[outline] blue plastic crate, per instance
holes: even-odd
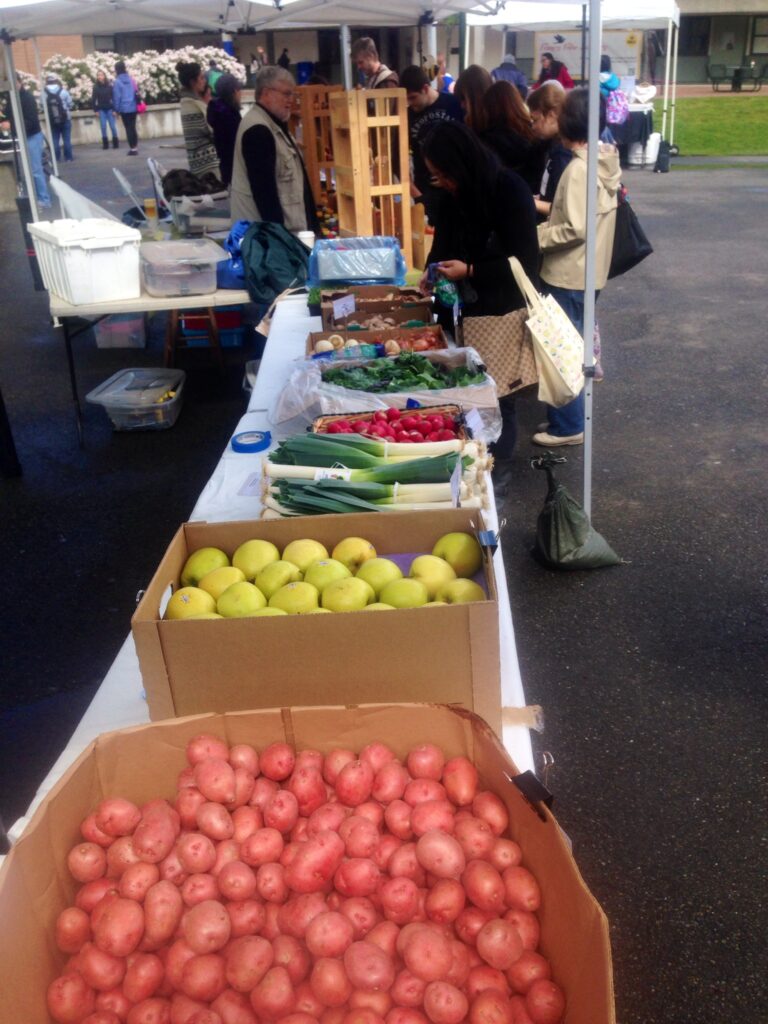
[[[227,348],[242,347],[244,340],[244,328],[236,328],[220,329],[219,334],[220,344],[222,348]],[[210,341],[207,333],[189,333],[185,332],[183,336],[187,347],[210,347]]]

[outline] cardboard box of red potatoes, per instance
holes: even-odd
[[[67,870],[67,852],[81,840],[80,823],[106,797],[122,796],[140,805],[159,796],[174,800],[177,776],[186,764],[186,743],[202,732],[222,737],[228,744],[247,743],[259,750],[276,741],[288,742],[298,750],[313,748],[325,754],[339,746],[358,752],[371,741],[385,742],[400,759],[427,739],[441,748],[446,757],[465,756],[477,766],[480,786],[499,795],[510,817],[509,835],[522,847],[523,863],[537,878],[541,891],[539,951],[550,960],[553,980],[563,989],[566,1001],[562,1024],[615,1024],[608,922],[584,883],[556,821],[546,809],[537,814],[509,780],[518,772],[488,726],[472,714],[443,706],[416,704],[347,707],[298,707],[187,718],[101,735],[78,759],[47,796],[0,870],[0,988],[5,1020],[30,1024],[49,1024],[45,993],[52,980],[61,974],[67,957],[58,951],[53,933],[58,913],[72,904],[78,885]]]
[[[302,538],[316,539],[330,551],[344,537],[362,537],[371,542],[379,555],[431,552],[437,540],[447,533],[486,529],[478,510],[456,509],[443,511],[367,513],[288,518],[284,520],[183,524],[173,539],[133,616],[132,629],[152,720],[214,711],[221,712],[286,704],[367,703],[386,697],[394,701],[426,700],[459,705],[475,711],[500,732],[499,616],[492,558],[485,552],[483,571],[487,600],[429,608],[402,608],[379,614],[361,612],[215,620],[165,621],[160,618],[161,601],[169,586],[176,588],[187,556],[206,545],[223,549],[230,557],[240,544],[255,537],[272,541],[281,552],[289,542]]]

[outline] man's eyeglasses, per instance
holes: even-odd
[[[271,91],[277,92],[283,96],[292,100],[294,98],[295,94],[294,90],[290,89],[283,89],[275,87],[269,87]]]

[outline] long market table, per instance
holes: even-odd
[[[90,742],[103,732],[149,723],[149,716],[133,639],[129,634],[67,745],[41,784],[25,816],[17,821],[8,833],[12,841],[18,838],[32,813],[47,793]],[[294,297],[278,303],[248,410],[239,421],[232,435],[249,430],[273,430],[268,411],[271,402],[288,377],[292,362],[303,355],[307,335],[320,319],[308,317],[305,297]],[[228,443],[211,477],[204,487],[189,519],[214,522],[257,519],[261,511],[260,488],[262,454],[236,453]],[[501,687],[500,702],[503,707],[520,708],[526,704],[519,667],[503,557],[500,546],[493,557],[499,609]],[[504,723],[502,737],[504,744],[520,771],[534,770],[530,736],[527,725]],[[492,490],[489,486],[490,507],[484,513],[489,528],[498,532],[499,523]]]

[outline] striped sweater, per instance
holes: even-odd
[[[219,161],[214,144],[212,132],[206,120],[206,104],[189,90],[182,89],[180,96],[180,112],[190,171],[198,177],[212,172],[216,177],[220,177]]]

